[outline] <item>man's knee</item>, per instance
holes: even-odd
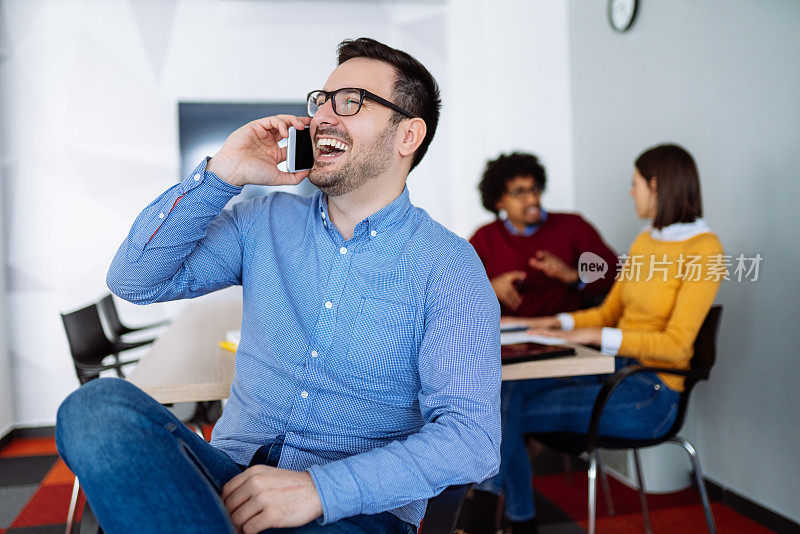
[[[116,378],[100,378],[87,383],[70,394],[60,405],[57,413],[56,428],[56,444],[60,454],[66,458],[71,450],[86,450],[86,448],[98,444],[98,440],[105,436],[116,426],[112,420],[116,419],[113,412],[118,411],[125,403],[120,401],[133,385],[123,380]]]

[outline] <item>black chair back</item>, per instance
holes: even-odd
[[[100,365],[104,357],[116,352],[114,345],[107,337],[104,331],[98,310],[97,305],[93,304],[76,311],[61,315],[73,359],[76,363],[84,365]]]
[[[693,388],[700,380],[707,380],[716,358],[716,343],[718,330],[722,309],[722,305],[714,305],[709,311],[699,331],[694,344],[694,353],[690,362],[690,368],[694,371],[698,371],[699,375],[687,377],[684,382],[684,390],[681,394],[677,413],[674,423],[667,433],[658,439],[662,441],[676,435],[681,429],[684,423],[688,407],[690,395]]]
[[[124,326],[121,322],[114,302],[112,294],[109,294],[99,301],[99,305],[107,321],[109,328],[115,337],[119,338],[121,336],[132,331],[131,329]]]
[[[711,307],[699,331],[694,344],[694,353],[690,363],[691,369],[710,371],[714,364],[716,359],[716,347],[718,328],[722,311],[722,305],[716,305]]]

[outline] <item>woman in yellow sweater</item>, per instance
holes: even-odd
[[[693,158],[685,149],[675,145],[661,145],[645,151],[636,159],[631,190],[637,216],[653,221],[634,241],[612,288],[602,305],[591,309],[555,316],[526,319],[533,332],[584,344],[600,345],[605,353],[617,355],[617,369],[633,363],[688,370],[695,338],[715,298],[725,268],[721,243],[703,221],[699,178]],[[531,469],[523,438],[525,433],[555,431],[587,432],[594,402],[606,376],[593,376],[506,382],[503,386],[503,437],[500,473],[478,487],[476,515],[483,518],[497,501],[495,495],[505,492],[505,513],[511,524],[513,534],[538,532],[531,483]],[[674,420],[683,383],[680,377],[641,372],[625,380],[611,396],[600,425],[601,435],[631,438],[657,437],[667,431]],[[488,532],[493,525],[478,520],[470,531],[474,534]]]

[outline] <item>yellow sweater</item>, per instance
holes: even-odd
[[[713,303],[726,267],[722,257],[723,249],[719,239],[713,233],[703,233],[682,241],[663,241],[654,239],[646,230],[638,236],[631,246],[626,263],[604,302],[598,307],[572,313],[576,328],[589,327],[614,327],[622,330],[622,341],[618,355],[632,357],[646,365],[688,370],[693,352],[693,344],[704,319]],[[678,391],[683,391],[683,378],[671,375],[659,374],[666,386]]]

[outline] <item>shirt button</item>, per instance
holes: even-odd
[[[162,219],[166,216],[165,215],[162,211],[160,214],[159,212],[158,218]]]
[[[306,391],[302,391],[300,395],[304,399],[308,397],[308,392]]]
[[[328,309],[331,309],[333,305],[330,301],[329,301],[325,303],[325,307]]]
[[[374,237],[378,234],[377,233],[374,229],[372,232],[371,230],[371,236]]]
[[[324,220],[326,218],[326,214],[325,212],[321,212],[321,216]]]
[[[193,178],[194,178],[194,181],[200,181],[201,177],[200,174],[195,174]]]
[[[660,384],[656,384],[654,387],[655,390],[660,390],[660,386],[661,388]]]
[[[312,357],[316,358],[318,356],[318,352],[316,351],[312,351],[311,354]]]
[[[345,254],[347,253],[347,249],[345,247],[341,247],[340,249],[340,253],[344,255]]]

